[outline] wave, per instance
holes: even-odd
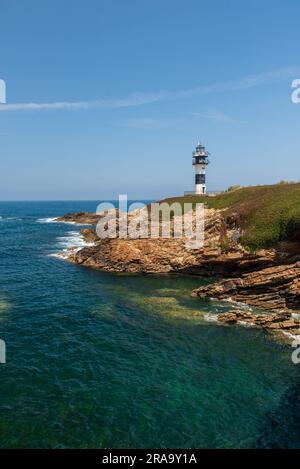
[[[256,324],[253,322],[248,322],[240,320],[239,322],[238,320],[238,324],[245,327],[256,327]]]
[[[18,217],[6,217],[0,216],[0,222],[3,221],[22,221],[22,218]]]
[[[214,314],[208,313],[206,315],[205,313],[203,317],[205,321],[212,322],[218,322],[218,314]]]
[[[293,340],[298,339],[299,339],[299,334],[294,334],[290,332],[283,330],[280,331],[284,334],[283,335]]]
[[[43,223],[41,224],[48,223],[58,223],[56,218],[39,218],[41,219],[37,219],[36,222],[39,223]]]
[[[65,236],[62,236],[57,238],[58,242],[58,246],[64,248],[64,249],[68,249],[76,247],[80,249],[83,247],[92,246],[95,244],[93,243],[89,243],[84,240],[84,238],[80,232],[74,231],[69,231],[71,232],[67,232]]]
[[[64,252],[56,252],[58,253],[54,253],[48,254],[48,257],[58,258],[59,259],[68,260],[70,255],[70,253]]]
[[[84,223],[79,223],[72,221],[63,221],[59,220],[56,218],[40,218],[36,220],[36,222],[41,224],[56,223],[60,223],[69,225],[84,226],[90,226],[90,224]]]
[[[222,300],[223,302],[232,304],[234,308],[235,307],[237,307],[239,309],[240,309],[252,312],[253,310],[253,308],[247,304],[245,303],[234,300],[231,298],[226,298]]]
[[[68,231],[65,236],[61,236],[56,238],[57,242],[56,247],[60,249],[59,252],[49,254],[50,257],[54,257],[62,259],[68,259],[72,253],[73,255],[85,247],[92,247],[96,243],[87,242],[84,238],[80,232],[74,231]]]

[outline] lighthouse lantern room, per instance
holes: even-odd
[[[206,168],[209,163],[208,157],[210,154],[201,143],[198,143],[194,152],[193,153],[193,165],[195,168],[195,194],[206,194]]]

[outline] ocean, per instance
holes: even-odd
[[[291,362],[292,347],[275,340],[264,331],[252,328],[219,325],[215,320],[217,313],[230,310],[233,306],[224,302],[191,298],[192,289],[213,280],[190,276],[107,274],[69,263],[55,256],[72,245],[81,246],[85,244],[79,233],[80,226],[53,222],[53,218],[72,211],[95,211],[98,202],[0,202],[0,339],[5,340],[7,349],[7,363],[0,365],[0,448],[229,448],[300,447],[300,410],[299,367]]]

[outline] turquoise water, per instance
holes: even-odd
[[[0,366],[0,447],[54,448],[75,447],[119,448],[126,447],[236,448],[249,447],[300,447],[299,368],[291,363],[291,349],[273,340],[264,331],[239,327],[226,327],[204,320],[204,314],[230,309],[227,305],[210,301],[200,301],[190,297],[191,290],[205,282],[196,277],[109,275],[71,264],[51,256],[78,239],[79,226],[46,222],[45,218],[58,216],[70,211],[95,210],[96,202],[23,203],[0,203],[0,337],[7,343],[7,363]]]

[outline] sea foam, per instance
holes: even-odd
[[[56,247],[61,250],[57,252],[49,254],[49,256],[64,259],[68,259],[70,255],[76,253],[81,249],[85,247],[90,247],[94,246],[94,243],[86,242],[84,238],[80,232],[76,231],[70,231],[66,233],[66,235],[55,238],[57,242]]]
[[[41,219],[37,219],[36,222],[39,223],[43,224],[46,223],[57,223],[57,219],[55,218],[39,218]]]
[[[22,221],[22,218],[18,217],[6,217],[0,216],[0,222],[7,222],[18,221]]]
[[[59,220],[56,218],[40,218],[36,220],[36,222],[41,224],[56,223],[60,223],[69,225],[84,226],[90,226],[90,224],[84,223],[79,223],[72,221],[63,221]]]

